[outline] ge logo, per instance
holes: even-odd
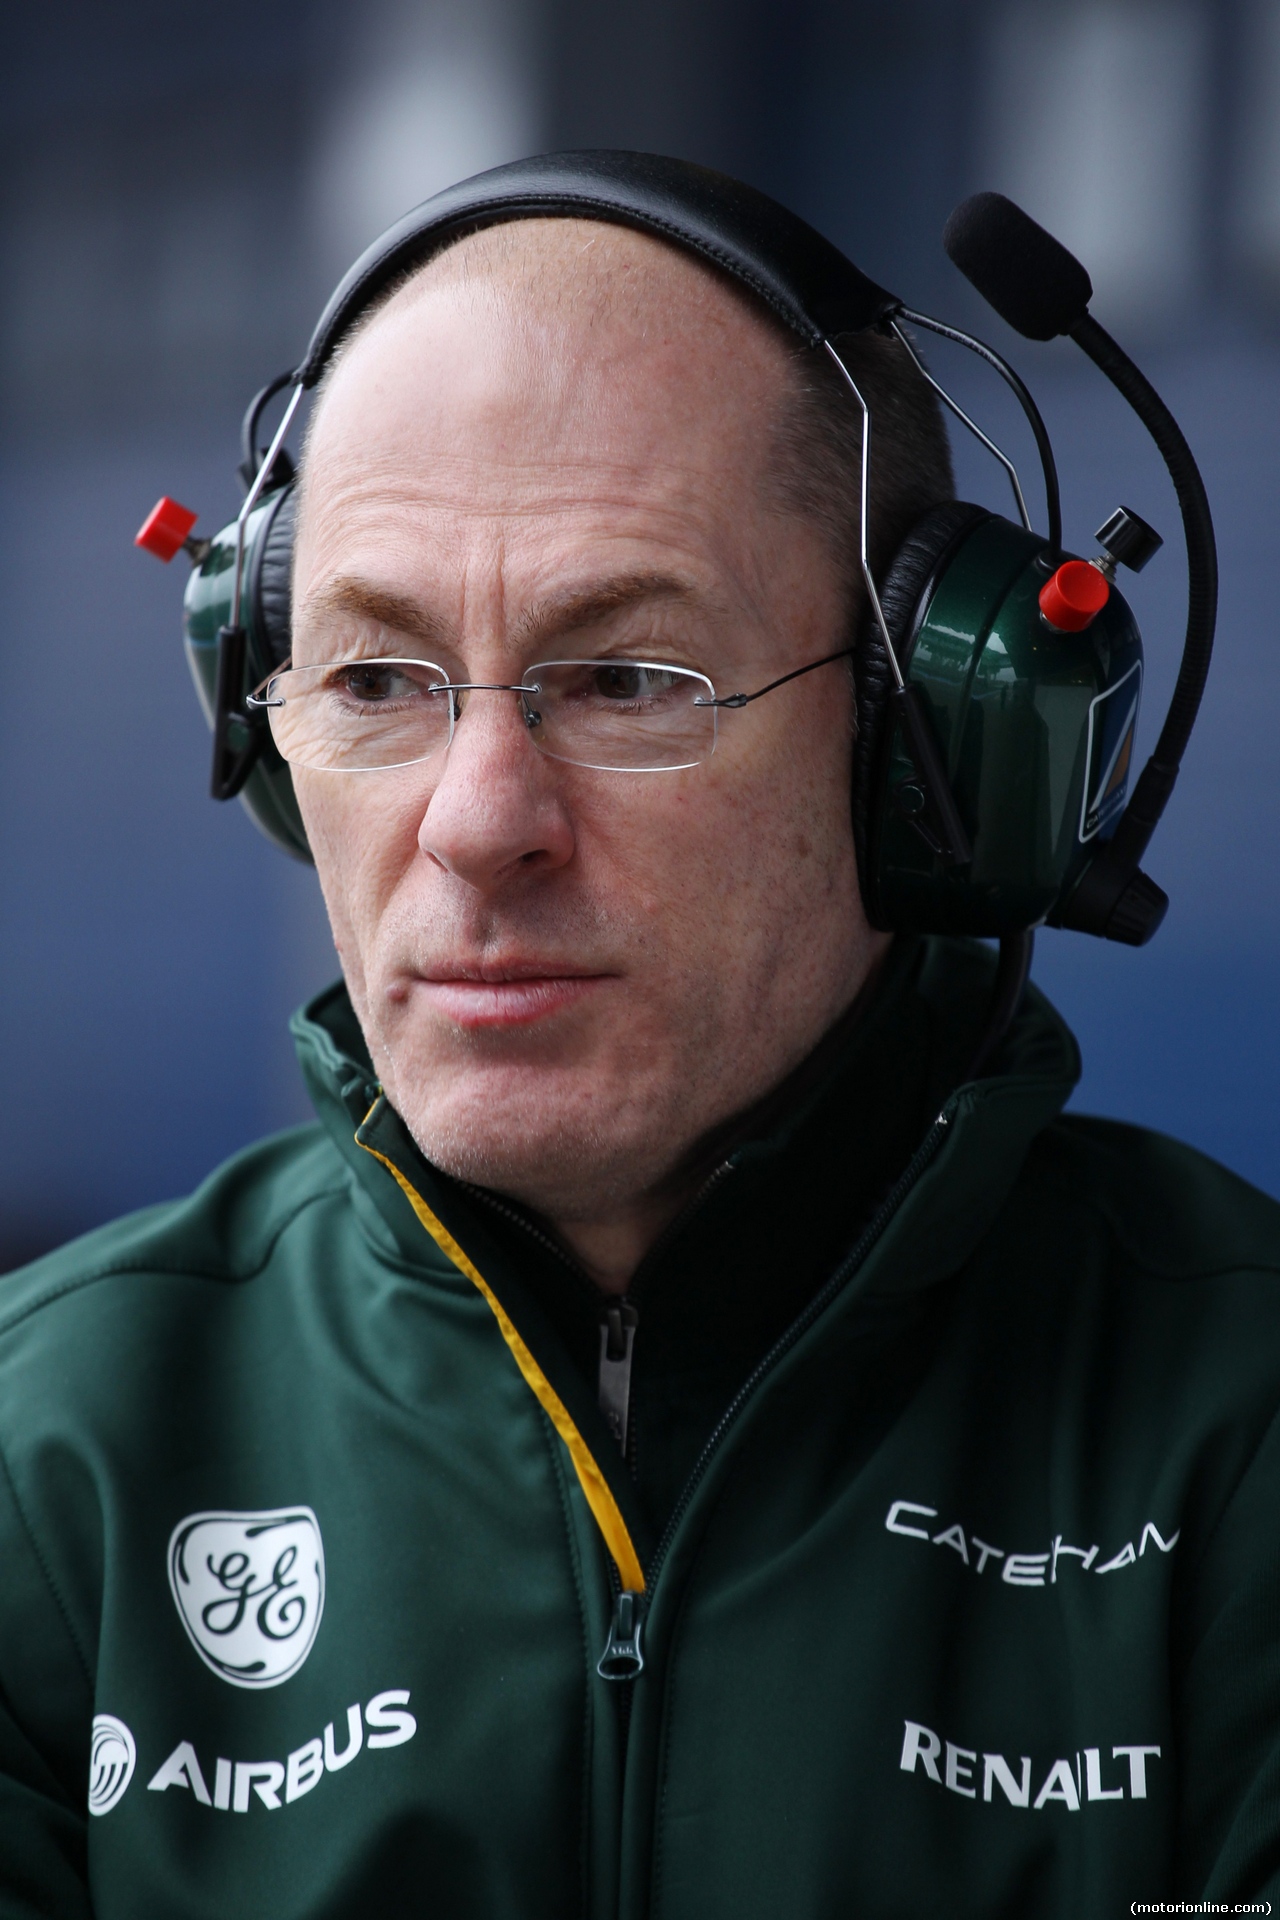
[[[324,1558],[319,1525],[311,1508],[300,1507],[253,1513],[205,1512],[186,1517],[173,1531],[168,1550],[169,1582],[180,1616],[198,1654],[211,1670],[233,1685],[256,1689],[281,1684],[302,1666],[316,1637],[324,1602]]]
[[[88,1808],[91,1815],[100,1816],[107,1814],[118,1804],[130,1784],[136,1764],[135,1742],[129,1728],[120,1720],[111,1715],[98,1714],[92,1722]]]

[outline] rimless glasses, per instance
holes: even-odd
[[[660,662],[613,659],[544,661],[530,666],[518,684],[452,682],[443,668],[425,660],[375,657],[279,670],[262,683],[247,705],[268,714],[273,741],[284,759],[296,766],[335,772],[383,771],[424,761],[450,744],[467,695],[485,690],[515,694],[532,743],[548,757],[582,767],[619,772],[660,772],[691,768],[710,758],[716,748],[719,711],[743,707],[797,677],[852,654],[848,647],[802,666],[753,692],[718,696],[711,680],[701,672]]]

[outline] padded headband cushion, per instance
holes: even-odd
[[[340,339],[386,287],[462,233],[516,219],[561,216],[594,218],[651,232],[691,251],[745,284],[811,347],[838,333],[865,331],[901,308],[901,301],[873,282],[810,225],[759,191],[701,166],[660,156],[604,150],[546,155],[496,168],[449,188],[408,214],[369,248],[341,282],[320,319],[296,377],[307,389],[315,386]]]
[[[864,617],[854,658],[854,671],[858,736],[853,768],[852,815],[857,864],[865,907],[874,925],[883,925],[875,889],[877,830],[884,786],[884,758],[891,744],[885,719],[888,697],[894,683],[884,643],[870,608]],[[885,623],[904,674],[937,578],[956,549],[978,523],[991,517],[987,509],[954,499],[933,507],[916,523],[898,549],[879,590]]]
[[[295,519],[295,485],[291,482],[278,493],[268,515],[263,531],[254,543],[247,582],[247,598],[256,656],[249,666],[256,683],[284,662],[291,650],[292,563]]]

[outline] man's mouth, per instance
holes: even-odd
[[[414,990],[425,995],[431,1010],[450,1024],[468,1031],[489,1030],[530,1025],[581,1004],[615,974],[575,968],[563,962],[531,960],[498,965],[439,965],[413,980]]]

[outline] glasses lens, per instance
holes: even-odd
[[[523,695],[526,719],[537,745],[547,756],[583,766],[614,771],[662,771],[697,765],[712,754],[716,740],[716,709],[696,702],[715,698],[712,683],[701,674],[662,663],[618,661],[548,661],[528,668],[524,683],[538,690]]]
[[[273,677],[264,691],[273,739],[284,760],[308,768],[350,772],[389,768],[421,761],[449,743],[450,703],[445,672],[434,663],[399,659],[371,659],[286,670]]]

